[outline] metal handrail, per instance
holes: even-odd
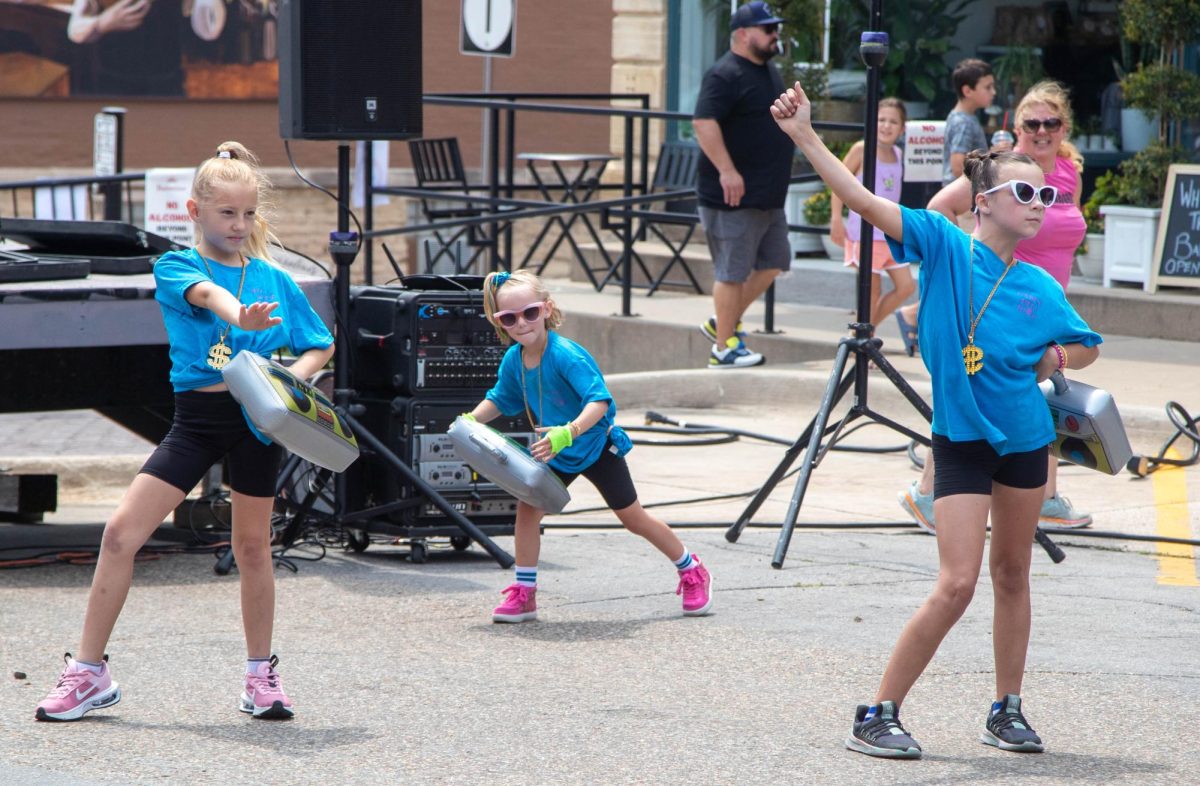
[[[367,177],[364,216],[364,239],[454,227],[490,225],[493,242],[504,232],[504,254],[500,254],[499,241],[490,244],[490,268],[511,267],[512,256],[511,222],[522,219],[581,213],[600,213],[604,226],[622,236],[623,252],[616,264],[622,264],[622,316],[632,316],[631,306],[634,217],[651,218],[657,215],[680,216],[682,221],[699,222],[697,217],[686,214],[656,214],[647,210],[634,211],[629,208],[673,198],[692,196],[692,191],[648,193],[649,120],[691,120],[689,113],[650,109],[648,94],[463,93],[424,95],[425,104],[488,110],[489,116],[487,143],[490,152],[486,184],[470,190],[488,189],[488,197],[477,197],[463,192],[451,193],[437,189],[375,188]],[[512,198],[519,187],[513,183],[514,166],[515,118],[516,111],[622,117],[624,129],[622,197],[615,199],[534,207],[539,203]],[[403,228],[375,230],[373,226],[373,197],[375,193],[408,196],[424,196],[490,206],[492,212],[479,216],[455,218]],[[537,98],[549,100],[632,100],[640,102],[643,108],[597,107],[530,101]],[[862,123],[814,121],[814,128],[833,131],[862,131]],[[634,121],[639,121],[641,133],[638,149],[638,180],[634,182]],[[505,123],[504,179],[500,177],[501,112]],[[373,268],[372,243],[366,243],[366,275],[369,283]],[[773,291],[767,293],[768,331],[773,323]],[[789,231],[821,233],[820,229],[789,225]],[[790,182],[815,181],[815,175],[793,177]],[[371,171],[370,145],[366,147],[365,171]],[[611,222],[614,214],[623,221]]]
[[[145,179],[145,172],[131,172],[109,175],[97,175],[53,178],[0,182],[0,191],[10,191],[13,217],[19,217],[21,212],[18,197],[22,190],[30,191],[31,202],[36,206],[37,190],[48,189],[53,193],[60,188],[73,189],[78,186],[89,186],[88,215],[81,217],[75,214],[74,198],[70,200],[71,214],[69,220],[90,220],[96,211],[92,201],[93,190],[99,190],[102,201],[102,214],[105,220],[119,220],[122,215],[122,192],[124,196],[124,215],[132,220],[133,210],[132,183]],[[52,196],[50,200],[52,220],[59,220],[57,200]]]

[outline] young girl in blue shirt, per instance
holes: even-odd
[[[495,385],[469,415],[480,422],[525,413],[540,437],[529,449],[535,459],[545,462],[567,486],[581,474],[591,480],[625,528],[649,541],[675,564],[680,579],[676,592],[683,596],[683,614],[690,616],[708,615],[712,604],[710,574],[697,555],[688,551],[667,524],[647,512],[640,504],[624,456],[632,446],[626,433],[614,424],[616,408],[596,362],[582,346],[556,333],[563,316],[542,281],[530,271],[490,273],[484,281],[485,313],[504,343],[513,343],[501,360]],[[540,523],[546,512],[518,501],[514,535],[516,556],[515,582],[503,590],[505,601],[492,612],[494,623],[516,623],[536,620],[537,567],[540,550]]]
[[[282,448],[257,438],[222,380],[221,368],[243,348],[265,356],[286,345],[297,358],[291,370],[304,379],[323,367],[333,355],[333,338],[289,274],[269,262],[270,227],[259,209],[269,185],[252,154],[237,142],[227,142],[197,168],[187,209],[196,226],[197,242],[193,249],[165,254],[154,265],[156,292],[169,340],[175,411],[172,428],[139,472],[105,527],[76,658],[69,654],[57,685],[35,711],[38,720],[77,720],[89,711],[111,707],[121,700],[121,690],[113,679],[104,652],[130,588],[135,554],[215,462],[227,458],[232,492],[232,547],[239,571],[242,616],[248,656],[239,709],[258,718],[290,718],[295,710],[282,688],[271,646],[275,600],[270,520]]]
[[[1035,235],[1056,195],[1033,160],[1021,153],[972,153],[965,162],[979,223],[969,236],[937,212],[909,209],[870,193],[827,149],[811,126],[811,105],[798,82],[776,100],[771,113],[830,187],[848,206],[886,234],[897,261],[922,260],[920,344],[933,387],[933,449],[937,464],[934,489],[940,571],[931,595],[903,628],[872,703],[858,706],[846,747],[872,756],[918,759],[922,749],[899,722],[898,709],[944,638],[969,605],[979,576],[990,514],[991,530],[989,564],[994,596],[993,642],[997,696],[987,715],[980,741],[1007,751],[1041,752],[1044,745],[1023,715],[1020,695],[1031,624],[1029,576],[1033,540],[1047,476],[1047,450],[1056,433],[1038,383],[1057,370],[1086,367],[1098,357],[1100,339],[1069,305],[1060,286],[1044,270],[1013,258],[1017,242]]]

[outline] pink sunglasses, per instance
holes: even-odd
[[[543,316],[546,303],[543,300],[526,305],[520,309],[500,311],[493,314],[494,318],[502,327],[509,328],[516,326],[519,317],[527,323],[531,323]]]

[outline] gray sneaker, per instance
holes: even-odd
[[[898,499],[901,506],[916,522],[923,530],[930,534],[935,534],[935,522],[933,508],[933,494],[922,494],[919,490],[919,481],[914,480],[908,489],[898,494]]]
[[[1040,513],[1040,521],[1048,525],[1066,528],[1082,528],[1090,526],[1093,522],[1092,516],[1087,513],[1076,511],[1068,499],[1058,494],[1044,501]]]
[[[868,720],[866,716],[871,709],[870,705],[858,705],[850,736],[845,739],[845,746],[849,749],[874,757],[915,759],[920,757],[922,752],[918,743],[904,730],[898,718],[898,709],[893,701],[883,701],[878,706],[874,715]]]
[[[1043,752],[1044,746],[1039,736],[1034,732],[1021,712],[1021,697],[1008,693],[1001,702],[994,702],[985,724],[985,729],[980,738],[982,743],[996,747],[1006,751],[1021,752]]]

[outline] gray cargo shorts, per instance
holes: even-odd
[[[754,270],[777,269],[783,271],[790,269],[792,254],[788,239],[787,220],[783,209],[738,208],[731,210],[714,209],[700,205],[698,210],[714,265],[714,279],[724,283],[743,283]]]

